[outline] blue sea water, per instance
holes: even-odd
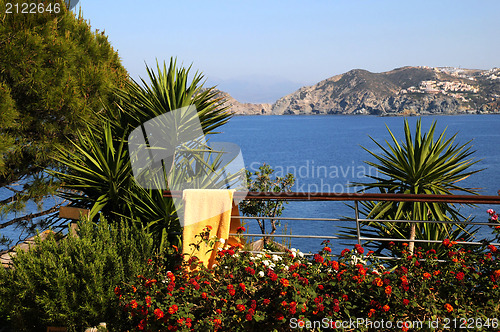
[[[400,141],[403,137],[403,117],[351,116],[236,116],[220,129],[222,133],[212,136],[211,140],[215,141],[236,143],[240,146],[247,169],[254,171],[264,163],[271,165],[280,177],[291,172],[297,180],[293,191],[308,192],[353,192],[357,189],[349,186],[354,182],[368,182],[367,175],[376,175],[376,171],[364,162],[376,160],[362,147],[376,153],[382,152],[371,139],[380,142],[391,141],[386,125]],[[477,170],[485,169],[460,182],[463,187],[481,188],[480,193],[486,195],[496,195],[500,187],[500,115],[464,115],[462,116],[426,116],[421,118],[424,131],[428,130],[433,121],[437,121],[437,134],[446,129],[448,139],[457,134],[455,144],[463,144],[469,141],[475,151],[473,158],[479,161],[470,168]],[[286,207],[283,215],[293,217],[338,218],[354,216],[352,210],[343,202],[291,202]],[[334,235],[340,231],[340,226],[354,226],[350,222],[310,221],[288,221],[282,222],[293,235],[304,234],[325,236]],[[291,246],[304,251],[317,251],[320,247],[321,239],[291,239]],[[476,208],[463,210],[464,214],[476,216],[476,221],[487,221],[486,209],[499,207],[480,205]],[[20,236],[19,229],[3,229],[0,234],[16,239]],[[492,233],[488,227],[482,227],[476,239],[488,238]],[[261,233],[255,221],[248,221],[247,227],[251,233]],[[408,120],[413,132],[418,117],[409,117]],[[345,239],[342,243],[334,242],[336,252],[344,247]],[[7,197],[4,192],[0,192],[0,199]],[[36,212],[35,207],[30,207],[31,212]],[[279,229],[277,234],[282,234],[283,230]]]
[[[296,182],[293,191],[308,192],[353,192],[357,190],[349,185],[355,182],[369,182],[367,175],[376,175],[376,170],[368,166],[364,161],[376,161],[363,147],[378,154],[381,150],[370,138],[378,142],[391,141],[386,125],[400,141],[404,136],[403,117],[348,116],[242,116],[231,119],[228,124],[221,128],[222,133],[213,137],[213,140],[237,143],[241,148],[247,169],[254,171],[263,163],[271,165],[279,176],[289,173],[295,174]],[[479,192],[484,195],[496,195],[500,187],[500,115],[464,115],[462,116],[421,116],[423,129],[427,131],[431,126],[433,121],[437,121],[436,138],[445,129],[449,139],[456,133],[455,144],[463,144],[469,141],[474,151],[473,158],[479,162],[470,167],[475,170],[485,169],[460,182],[461,187],[480,188]],[[352,209],[342,202],[290,202],[285,208],[283,215],[293,217],[338,218],[354,216]],[[295,235],[299,234],[320,235],[334,235],[340,231],[340,226],[354,226],[348,222],[312,221],[286,221],[288,231]],[[322,239],[291,239],[291,245],[304,251],[318,251]],[[499,207],[479,205],[475,208],[463,208],[462,213],[476,217],[476,221],[487,221],[486,209]],[[477,235],[476,239],[491,238],[491,230],[484,225]],[[247,226],[251,233],[260,233],[255,221],[249,221]],[[413,133],[418,118],[409,116],[408,120]],[[340,243],[336,242],[337,250],[345,244],[345,240]],[[283,230],[278,230],[277,234],[283,234]]]

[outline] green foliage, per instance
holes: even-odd
[[[61,14],[5,14],[0,17],[0,100],[0,190],[9,194],[8,198],[0,202],[0,215],[3,220],[9,212],[22,212],[28,201],[35,202],[41,210],[45,196],[55,193],[59,185],[44,173],[44,169],[58,167],[53,157],[58,146],[68,146],[67,137],[74,138],[77,130],[85,130],[87,124],[96,122],[96,115],[103,112],[103,105],[109,105],[116,101],[113,89],[124,86],[128,76],[118,57],[103,33],[92,31],[90,26],[81,16],[77,17],[64,6],[64,0],[52,1],[61,4]],[[0,229],[14,223],[34,227],[42,220],[19,216],[0,225]],[[5,9],[6,3],[22,3],[22,1],[12,1],[0,0],[0,8]]]
[[[397,322],[422,322],[423,326],[407,326],[408,331],[431,330],[427,324],[432,320],[441,328],[454,319],[458,320],[474,316],[474,325],[485,330],[497,330],[499,326],[500,266],[500,250],[493,245],[473,253],[449,241],[439,244],[449,259],[438,262],[435,250],[423,251],[416,249],[413,256],[406,250],[400,253],[402,257],[391,269],[360,246],[343,250],[340,257],[333,257],[327,240],[322,250],[309,259],[294,248],[281,256],[265,252],[254,254],[234,248],[219,251],[219,260],[213,270],[200,266],[187,274],[187,265],[196,263],[193,257],[180,269],[168,271],[159,267],[150,269],[132,282],[120,285],[118,295],[121,307],[129,312],[136,330],[169,331],[294,331],[300,329],[306,331],[327,331],[335,329],[330,323],[353,321],[353,325],[336,326],[338,330],[361,331],[382,331],[405,330],[402,326],[396,327]],[[392,322],[393,326],[375,327],[364,324],[368,322]]]
[[[231,118],[231,114],[227,111],[228,107],[223,106],[224,99],[217,97],[217,92],[213,87],[203,88],[204,76],[200,73],[196,72],[189,83],[190,68],[178,67],[175,59],[171,58],[168,68],[165,62],[162,69],[157,62],[157,72],[146,66],[149,82],[143,79],[139,82],[129,82],[125,88],[120,90],[118,94],[121,101],[119,112],[115,112],[115,117],[112,121],[116,124],[117,134],[124,133],[128,135],[137,127],[148,121],[162,114],[191,105],[196,107],[204,135],[213,134],[215,129],[226,123]]]
[[[116,310],[115,286],[146,269],[148,259],[152,256],[153,241],[142,228],[130,227],[125,223],[111,225],[102,219],[98,224],[84,221],[78,223],[78,237],[68,236],[59,240],[52,236],[43,241],[37,240],[36,245],[27,252],[19,251],[12,261],[12,268],[0,268],[0,295],[1,311],[10,318],[10,323],[16,331],[44,331],[47,326],[66,326],[71,331],[82,331],[85,327],[95,326],[104,321],[112,331],[122,331],[125,327],[123,323],[126,319],[122,312]]]
[[[73,148],[62,148],[56,160],[65,167],[60,172],[48,171],[60,179],[64,184],[61,196],[71,201],[71,205],[90,209],[93,218],[100,210],[110,222],[124,217],[130,220],[140,220],[151,233],[158,248],[164,248],[168,241],[168,233],[181,231],[172,198],[163,198],[161,190],[145,189],[140,187],[133,176],[127,142],[130,133],[145,122],[165,113],[190,105],[195,105],[205,134],[213,133],[214,129],[226,123],[231,116],[222,105],[223,101],[216,98],[213,88],[203,90],[201,83],[203,76],[196,73],[189,84],[189,69],[178,68],[175,61],[171,59],[169,67],[164,66],[163,70],[158,66],[158,74],[147,68],[150,80],[149,84],[142,80],[143,86],[135,82],[128,83],[126,89],[118,92],[120,100],[116,108],[108,112],[114,114],[110,118],[102,117],[99,125],[90,127],[90,134],[78,133],[73,143]],[[173,170],[169,185],[173,183],[190,183],[193,169],[204,170],[217,168],[220,158],[216,158],[213,162],[206,161],[206,154],[202,152],[202,157],[195,160],[186,159]],[[162,174],[162,181],[167,178]],[[204,183],[199,183],[200,188]]]
[[[258,168],[260,169],[253,173],[247,170],[248,190],[252,192],[274,192],[278,193],[283,192],[290,192],[295,180],[293,174],[289,173],[282,177],[271,178],[274,171],[269,165],[264,164]],[[240,202],[239,207],[240,211],[243,215],[256,217],[260,227],[262,234],[266,234],[265,227],[265,220],[258,217],[280,217],[284,209],[284,203],[288,203],[287,201],[279,200],[268,200],[264,201],[256,200],[248,200]],[[271,220],[271,234],[275,233],[278,222],[277,220]]]
[[[365,162],[386,177],[372,176],[367,176],[376,181],[369,183],[357,183],[356,186],[363,186],[364,190],[377,189],[382,193],[421,194],[452,195],[452,192],[476,193],[473,189],[461,187],[456,183],[480,171],[473,171],[469,168],[477,162],[470,158],[473,153],[470,142],[460,145],[454,143],[456,134],[447,140],[444,130],[435,141],[434,136],[437,122],[433,123],[428,133],[422,133],[420,118],[416,125],[416,130],[413,138],[407,119],[404,125],[405,139],[400,143],[388,128],[389,133],[392,139],[392,144],[386,141],[387,147],[373,140],[382,153],[378,154],[365,148],[378,162]],[[467,226],[467,222],[460,222],[466,219],[459,211],[459,207],[453,204],[436,202],[431,203],[421,202],[385,202],[366,202],[362,211],[368,219],[403,220],[416,220],[425,221],[440,220],[454,223],[383,223],[375,221],[364,222],[369,228],[368,234],[374,234],[380,237],[434,240],[441,241],[447,238],[454,240],[462,239],[469,240],[477,230]],[[440,247],[435,244],[424,244],[424,248],[428,249]],[[379,243],[379,250],[383,249],[387,243]]]

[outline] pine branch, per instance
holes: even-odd
[[[9,221],[2,224],[0,224],[0,229],[2,229],[22,221],[29,221],[33,219],[58,211],[61,204],[57,204],[57,205],[47,210],[37,213],[32,213],[21,217],[15,218]]]

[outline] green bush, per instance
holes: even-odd
[[[95,326],[104,321],[111,330],[123,331],[126,327],[121,324],[125,321],[123,312],[117,309],[117,301],[114,292],[115,286],[144,270],[151,255],[153,246],[152,239],[141,229],[120,223],[113,227],[103,220],[97,224],[92,222],[78,222],[78,237],[70,236],[57,240],[55,235],[43,241],[37,240],[36,245],[26,252],[19,252],[12,262],[12,268],[0,268],[0,302],[2,314],[15,331],[45,331],[47,326],[67,326],[69,331],[82,331],[87,327]]]

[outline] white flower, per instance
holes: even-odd
[[[288,266],[284,266],[283,270],[284,269],[286,271],[290,270],[289,269],[289,267]]]
[[[261,271],[258,273],[259,277],[264,277],[264,275],[265,275],[263,271]]]
[[[221,238],[220,237],[219,241],[222,245],[223,244],[225,243],[225,239]]]
[[[269,260],[265,260],[261,262],[266,266],[269,266],[270,265],[270,261]]]
[[[377,271],[375,268],[372,272],[377,275],[380,275],[378,271]]]
[[[291,251],[293,252],[291,253],[293,257],[294,258],[295,258],[297,254],[296,253],[295,251]]]
[[[304,256],[305,255],[301,252],[298,253],[298,254],[300,258],[303,258]]]
[[[237,254],[236,252],[233,256],[234,258],[238,258],[239,256],[238,252]]]
[[[361,264],[365,264],[366,262],[367,261],[363,260],[360,258],[353,255],[351,259],[352,266],[353,265],[355,265],[359,263]]]
[[[217,267],[217,264],[213,264],[212,266],[212,270],[213,269]]]
[[[281,256],[280,258],[279,256],[275,254],[273,255],[272,256],[273,261],[277,261],[281,260]]]

